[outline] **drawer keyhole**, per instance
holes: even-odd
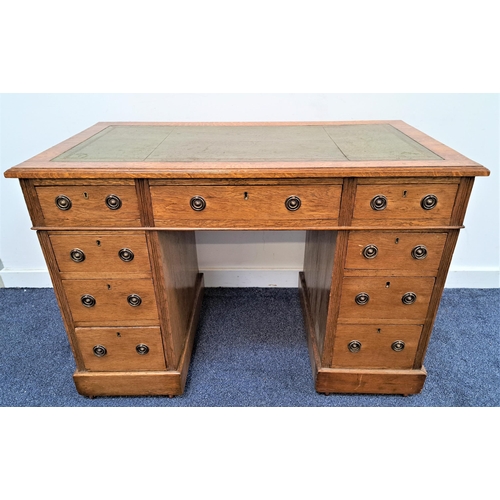
[[[121,337],[121,333],[119,332],[116,333],[117,337]]]
[[[89,199],[88,193],[86,192],[83,193],[85,199]]]
[[[248,192],[244,192],[244,200],[248,200],[249,196],[248,198]]]
[[[391,283],[390,282],[386,282],[386,283],[385,287],[388,288],[390,287]]]
[[[101,245],[101,241],[100,240],[96,240],[96,243],[99,248]]]
[[[399,242],[399,238],[396,238],[395,240],[395,244],[398,244]]]
[[[403,198],[406,198],[407,196],[407,190],[404,190],[403,193]]]

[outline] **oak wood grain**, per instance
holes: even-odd
[[[324,342],[327,331],[327,321],[333,265],[337,235],[339,233],[332,231],[307,231],[306,236],[303,271],[303,277],[308,295],[309,311],[319,352],[322,352]]]
[[[20,179],[20,184],[32,223],[35,226],[42,226],[44,223],[44,219],[42,209],[40,205],[34,183],[32,179]]]
[[[415,220],[415,225],[420,224],[434,223],[438,225],[444,225],[449,224],[457,190],[459,184],[434,184],[430,183],[408,184],[402,182],[398,184],[392,184],[358,185],[353,218],[353,223],[360,223],[367,224],[398,219],[407,221],[413,219]],[[437,196],[438,200],[437,204],[432,210],[424,210],[421,206],[421,201],[425,196],[431,194]],[[374,210],[370,205],[372,198],[382,194],[387,200],[387,207],[382,210]]]
[[[350,325],[340,324],[336,330],[334,352],[332,363],[332,368],[359,368],[412,369],[418,344],[423,325],[380,325],[376,324],[366,325],[354,324]],[[351,352],[348,347],[350,341],[357,341],[361,343],[361,349],[357,352]],[[400,351],[394,351],[391,346],[395,341],[404,341],[404,348]]]
[[[344,277],[342,287],[342,294],[340,302],[339,323],[357,323],[366,322],[373,323],[380,320],[389,320],[395,323],[424,323],[435,280],[434,277]],[[403,295],[408,292],[413,292],[416,296],[416,300],[413,304],[405,305],[402,300]],[[355,302],[355,297],[361,293],[369,294],[369,300],[365,305],[360,305]]]
[[[422,366],[438,310],[455,247],[458,240],[459,234],[459,230],[450,230],[444,247],[436,281],[430,300],[424,325],[414,364],[415,369]],[[455,204],[453,209],[452,222],[463,222],[474,181],[474,178],[465,178],[461,180],[458,190]]]
[[[412,229],[416,229],[427,232],[436,231],[441,232],[452,229],[463,229],[465,226],[459,226],[443,225],[439,226],[433,225],[418,226],[416,227],[411,224],[405,224],[401,221],[391,221],[391,223],[382,225],[380,227],[359,225],[353,226],[341,226],[329,223],[331,221],[310,221],[306,220],[295,223],[296,228],[306,230],[310,229],[344,231],[385,231],[389,230],[408,231]],[[102,231],[103,227],[79,226],[72,227],[42,226],[34,226],[32,230],[43,230],[51,232],[49,233],[74,231],[83,232],[89,232]],[[141,227],[140,230],[145,232],[158,231],[167,231],[171,230],[180,231],[192,231],[193,227],[154,226],[156,227]],[[203,227],[196,228],[200,230],[238,230],[239,226],[231,227],[223,227],[223,221],[210,221],[218,227],[207,227],[207,221],[204,222]],[[265,230],[270,228],[262,225],[264,223],[251,224],[251,221],[236,221],[241,224],[243,229],[254,230]],[[106,232],[119,232],[130,231],[131,228],[123,227],[105,227]],[[273,230],[288,230],[293,228],[280,222],[278,226],[273,228]]]
[[[358,153],[337,125],[384,124],[384,130],[397,129],[397,136],[418,156],[426,148],[433,153],[420,160],[324,160],[314,151],[308,161],[281,161],[273,149],[263,161],[72,161],[50,161],[87,140],[107,134],[106,128],[120,123],[100,123],[4,173],[5,177],[18,177],[45,256],[77,366],[74,379],[80,393],[94,395],[181,394],[184,390],[201,302],[203,283],[197,264],[194,230],[274,230],[307,229],[304,268],[299,285],[316,390],[323,392],[409,394],[421,391],[426,376],[422,365],[454,249],[476,175],[490,175],[485,168],[401,121],[351,122],[230,123],[209,125],[239,128],[222,131],[223,136],[242,136],[250,126],[298,126],[324,127],[331,137],[338,133],[353,159]],[[126,344],[125,337],[114,337],[117,328],[129,332],[154,332],[159,363],[127,364],[128,350],[86,372],[84,362],[90,343],[104,338],[116,353]],[[131,282],[145,284],[139,309],[127,305],[125,294]],[[140,247],[129,266],[115,261],[120,242]],[[291,132],[318,136],[310,130],[254,130],[248,136],[289,137]],[[389,203],[387,209],[375,213],[368,204],[375,194],[385,194]],[[283,196],[298,195],[303,203],[297,212],[285,211]],[[79,264],[67,259],[75,243],[85,247],[86,260]],[[123,207],[113,212],[103,204],[106,194],[117,194],[123,201]],[[188,203],[194,194],[207,198],[207,210],[194,213]],[[62,212],[53,203],[59,193],[71,197],[72,209]],[[99,308],[83,308],[81,294],[94,290]],[[426,194],[438,195],[438,206],[425,212],[419,203]],[[426,259],[416,261],[409,256],[416,244],[423,244],[429,249]],[[396,353],[387,346],[397,333],[405,343],[405,350]],[[361,252],[368,243],[377,245],[379,252],[375,259],[365,259]],[[360,353],[346,352],[346,343],[357,338],[363,344]],[[400,295],[410,291],[417,293],[417,303],[404,306]],[[355,305],[354,296],[361,291],[371,294],[366,306]],[[249,143],[231,150],[252,152]],[[86,250],[100,238],[103,248]],[[208,137],[221,131],[198,129]],[[205,124],[164,123],[167,127]],[[159,124],[122,123],[136,127]],[[127,317],[135,309],[144,313]],[[377,150],[373,143],[366,150]]]
[[[63,280],[62,282],[71,312],[76,326],[97,322],[102,326],[120,324],[124,326],[136,325],[147,320],[158,325],[158,314],[153,286],[151,279],[123,279],[119,280],[105,279],[88,279],[84,280]],[[82,304],[81,297],[88,294],[95,298],[95,306],[87,307]],[[138,306],[131,306],[126,299],[132,294],[140,296],[142,303]]]
[[[68,273],[86,273],[88,277],[109,277],[118,273],[127,274],[133,274],[140,273],[144,274],[151,273],[148,251],[144,232],[140,233],[124,233],[116,234],[103,231],[93,233],[53,234],[49,235],[60,271]],[[81,262],[75,262],[71,257],[71,252],[76,249],[81,250],[86,258]],[[124,261],[118,253],[122,250],[132,252],[133,258],[129,261]]]
[[[119,327],[115,328],[75,328],[75,334],[84,363],[86,369],[92,371],[134,371],[139,370],[160,371],[166,369],[163,347],[159,327]],[[103,357],[96,357],[93,349],[96,345],[104,346],[107,352]],[[149,350],[146,354],[139,354],[135,348],[141,344],[147,346]]]
[[[62,281],[58,270],[56,258],[51,245],[48,233],[44,231],[37,231],[37,235],[39,240],[52,283],[57,302],[61,313],[62,319],[68,338],[76,364],[77,369],[84,369],[83,359],[77,345],[77,342],[74,331],[74,322],[70,305],[66,295]]]
[[[66,185],[64,186],[41,186],[36,188],[39,201],[43,213],[45,225],[68,226],[82,225],[87,226],[141,226],[139,209],[136,192],[134,186],[106,186],[84,185],[80,186]],[[108,195],[114,195],[119,197],[122,204],[119,209],[112,210],[107,207],[105,201]],[[54,200],[61,195],[70,198],[72,206],[67,210],[60,210]]]
[[[88,396],[130,396],[167,395],[171,396],[183,394],[185,387],[191,353],[193,346],[198,318],[201,307],[203,291],[203,275],[199,274],[197,278],[195,300],[193,305],[188,337],[180,360],[178,370],[158,371],[143,371],[94,372],[78,370],[74,373],[73,378],[77,389],[80,394]]]
[[[321,360],[317,344],[315,328],[311,310],[311,305],[309,300],[310,292],[308,291],[304,273],[300,271],[299,276],[299,293],[304,320],[305,327],[305,331],[313,377],[315,384],[317,373],[321,366]]]
[[[446,233],[409,232],[395,232],[360,231],[350,233],[345,266],[347,269],[366,270],[390,270],[393,275],[399,273],[403,275],[426,276],[436,276],[446,238]],[[412,256],[412,251],[419,246],[424,246],[427,252],[424,259],[417,259]],[[376,256],[372,258],[365,257],[363,252],[370,245],[376,247]]]
[[[322,393],[346,393],[369,394],[400,394],[404,395],[417,394],[421,392],[424,385],[427,373],[423,367],[419,369],[404,370],[384,369],[367,369],[323,368],[318,371],[316,382],[316,391]]]
[[[195,288],[194,303],[191,310],[191,315],[189,322],[188,330],[181,357],[177,368],[181,375],[181,390],[184,391],[186,383],[188,372],[198,324],[199,318],[201,311],[204,288],[204,281],[203,274],[199,273],[197,277]]]
[[[318,219],[337,220],[339,211],[341,189],[341,185],[299,185],[287,186],[281,185],[275,186],[243,185],[241,186],[151,186],[151,192],[155,222],[159,226],[166,220],[183,222],[186,226],[188,220],[198,226],[202,225],[204,221],[212,221],[221,219],[225,221],[249,220],[254,222],[261,221],[266,224],[272,220],[282,221],[286,224],[292,224],[299,220],[309,219],[314,220]],[[293,195],[301,200],[300,208],[294,211],[288,210],[285,205],[286,200]],[[190,205],[191,199],[197,196],[205,199],[206,207],[200,211],[193,210]]]
[[[162,268],[165,286],[165,297],[168,311],[170,331],[172,346],[172,365],[177,367],[189,334],[193,310],[196,305],[197,285],[199,275],[195,236],[194,232],[185,232],[165,231],[157,233],[160,250],[160,264]]]
[[[342,288],[348,244],[349,235],[349,231],[340,231],[337,236],[331,280],[330,291],[327,311],[326,330],[325,337],[321,354],[321,365],[324,367],[330,367],[332,361],[335,333],[340,310],[340,301],[342,294]],[[356,198],[357,184],[357,179],[353,178],[346,178],[343,185],[340,212],[340,224],[346,225],[351,223]]]
[[[104,122],[96,124],[88,129],[7,171],[4,176],[9,177],[53,179],[58,178],[183,178],[206,177],[219,178],[238,177],[258,177],[293,177],[301,174],[307,177],[345,177],[352,176],[354,171],[356,177],[419,177],[468,176],[489,175],[489,170],[407,124],[397,120],[384,121],[330,122],[220,123],[162,123]],[[99,162],[99,170],[85,162],[55,162],[51,160],[110,126],[122,125],[145,126],[157,125],[172,126],[204,126],[208,125],[233,127],[240,126],[326,126],[347,124],[389,124],[426,148],[440,156],[443,160],[403,161],[347,161],[271,162],[188,162],[111,162],[107,161]]]
[[[167,396],[181,395],[183,391],[181,384],[181,374],[176,371],[127,371],[105,372],[76,371],[73,376],[74,383],[79,394],[90,397],[107,396]]]

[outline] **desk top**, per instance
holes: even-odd
[[[99,123],[6,172],[5,177],[38,178],[192,178],[333,177],[357,176],[362,177],[469,176],[488,175],[490,171],[401,121],[371,121],[364,122],[210,123]]]

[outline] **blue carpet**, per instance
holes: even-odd
[[[185,394],[171,399],[166,397],[112,397],[91,399],[78,395],[71,378],[75,367],[54,294],[52,289],[0,289],[0,405],[17,407],[80,406],[96,407],[163,406],[167,407],[202,406],[341,407],[385,407],[390,406],[409,407],[432,406],[461,407],[468,406],[494,407],[500,404],[499,316],[500,289],[447,289],[444,293],[425,362],[428,375],[422,394],[407,397],[383,395],[319,395],[314,389],[298,292],[294,289],[245,289],[216,288],[206,289]]]

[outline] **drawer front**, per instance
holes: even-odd
[[[135,187],[118,185],[108,186],[89,185],[65,186],[40,186],[36,188],[37,193],[44,217],[45,225],[50,226],[61,226],[65,227],[78,226],[95,227],[103,226],[120,227],[141,226],[138,202]]]
[[[282,221],[326,219],[337,221],[339,213],[341,185],[306,185],[280,185],[266,186],[258,185],[236,186],[151,186],[154,216],[156,225],[160,225],[163,220],[170,224],[180,221],[185,225],[190,221],[218,220],[231,221],[238,220],[261,221],[265,222],[271,220]]]
[[[376,270],[389,270],[404,273],[418,273],[436,275],[439,266],[447,235],[446,233],[430,233],[420,232],[416,233],[365,231],[352,231],[349,237],[345,269]]]
[[[108,275],[114,273],[150,273],[151,271],[146,241],[144,233],[138,234],[120,234],[103,232],[82,234],[75,233],[70,235],[53,234],[49,236],[51,241],[60,272],[83,272],[90,276]]]
[[[86,324],[99,325],[121,325],[128,326],[133,325],[158,324],[158,316],[152,279],[113,279],[107,280],[95,279],[93,280],[62,280],[63,285],[75,324],[79,326]]]
[[[75,332],[78,344],[86,369],[93,371],[125,371],[148,370],[165,370],[166,368],[160,331],[158,327],[126,328],[76,328]]]
[[[339,316],[339,322],[352,323],[372,322],[379,320],[391,320],[398,323],[423,322],[425,319],[435,279],[431,277],[344,277],[343,282]]]
[[[344,368],[381,368],[404,369],[412,368],[417,349],[422,327],[421,325],[348,325],[340,324],[337,329],[334,344],[333,367]]]
[[[353,217],[353,223],[361,225],[379,223],[388,223],[395,220],[406,220],[411,221],[413,225],[431,224],[436,225],[445,225],[449,224],[457,190],[459,184],[422,184],[378,184],[358,185],[356,195]]]

